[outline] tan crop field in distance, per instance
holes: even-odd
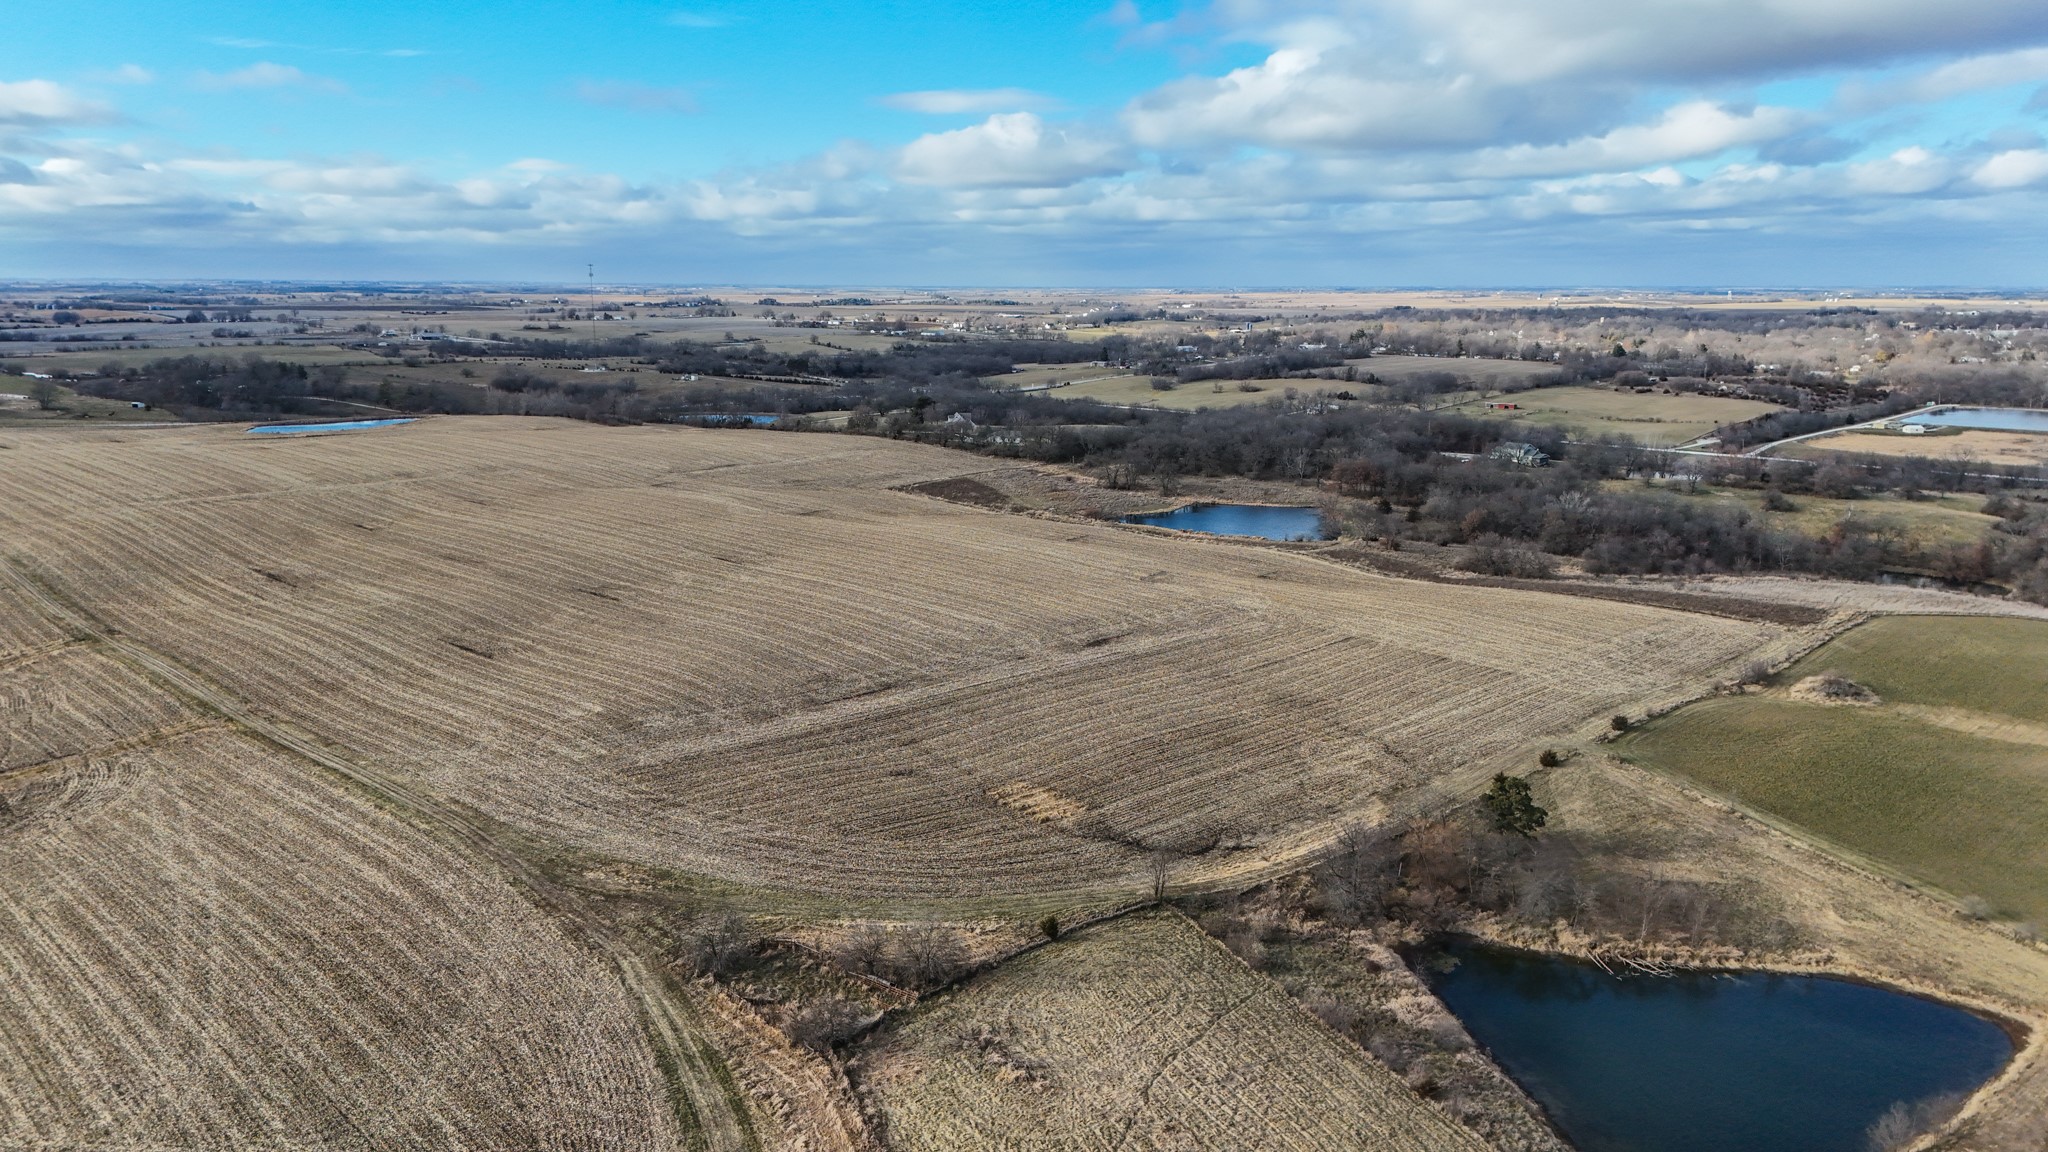
[[[982,468],[975,458],[873,439],[447,418],[357,435],[272,439],[227,428],[10,436],[0,460],[0,516],[14,565],[120,632],[153,646],[268,716],[509,824],[592,853],[768,892],[981,903],[1140,888],[1148,851],[1180,851],[1192,876],[1271,871],[1344,819],[1385,815],[1632,701],[1655,698],[1772,640],[1774,626],[1536,593],[1434,586],[1367,575],[1308,557],[1167,539],[1119,528],[1008,517],[891,489]],[[1019,786],[1059,797],[1057,820],[1002,802]]]
[[[1062,399],[1088,399],[1116,405],[1185,410],[1235,407],[1289,399],[1291,394],[1306,398],[1365,386],[1338,381],[1299,379],[1206,380],[1175,384],[1166,389],[1153,388],[1150,376],[1124,376],[1112,379],[1077,382],[1049,390],[1045,396]]]

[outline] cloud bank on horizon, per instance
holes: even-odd
[[[1590,0],[1214,0],[1175,7],[1119,2],[958,8],[942,19],[907,3],[688,10],[618,2],[589,17],[557,5],[427,13],[370,3],[331,25],[233,3],[209,9],[219,28],[43,26],[0,69],[0,275],[540,278],[593,258],[617,277],[685,282],[1914,284],[2028,286],[2048,280],[2048,4],[2025,0]]]

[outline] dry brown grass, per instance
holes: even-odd
[[[1049,945],[922,1007],[875,1038],[860,1055],[859,1084],[894,1146],[904,1149],[1361,1149],[1442,1152],[1486,1147],[1353,1044],[1325,1028],[1278,989],[1175,914],[1138,914]]]
[[[1324,836],[1334,820],[1412,805],[1539,741],[1730,662],[1781,633],[1774,627],[1544,594],[1391,581],[1300,556],[984,512],[888,489],[980,469],[979,459],[880,440],[791,434],[607,428],[534,420],[438,419],[372,433],[275,443],[227,429],[24,435],[0,459],[0,531],[23,566],[109,625],[160,649],[268,715],[505,822],[582,850],[743,885],[882,900],[1021,898],[1143,887],[1145,850],[1163,844],[1201,855],[1182,869],[1189,880],[1272,869]],[[1023,787],[1059,796],[1055,819],[996,799]]]
[[[1939,460],[1961,460],[2016,467],[2033,467],[2048,463],[2048,436],[1986,429],[1966,429],[1946,434],[1910,435],[1880,432],[1844,432],[1804,442],[1814,455],[1823,452],[1842,452],[1921,457]]]

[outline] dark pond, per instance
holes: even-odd
[[[1476,1039],[1546,1110],[1563,1135],[1583,1152],[1865,1152],[1868,1128],[1894,1104],[1972,1091],[1997,1073],[2014,1050],[2000,1026],[1963,1010],[1895,992],[1829,978],[1717,973],[1616,977],[1589,965],[1465,942],[1416,959],[1432,987]]]
[[[1320,514],[1316,508],[1226,504],[1194,504],[1163,514],[1125,516],[1124,522],[1221,535],[1257,537],[1278,540],[1322,540]]]

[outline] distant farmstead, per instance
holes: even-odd
[[[1546,453],[1527,442],[1511,441],[1501,443],[1489,454],[1492,459],[1521,466],[1540,467],[1547,463],[1550,458]]]

